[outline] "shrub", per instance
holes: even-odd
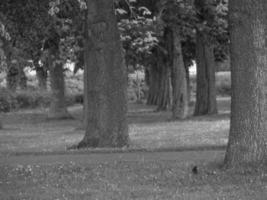
[[[17,103],[15,98],[13,94],[9,91],[3,88],[1,88],[0,91],[0,112],[9,112],[17,107]]]
[[[231,77],[230,72],[218,72],[216,75],[216,84],[217,94],[224,95],[231,95]]]
[[[217,72],[216,75],[216,83],[215,83],[217,94],[220,95],[224,96],[225,95],[230,95],[231,93],[231,79],[230,72]],[[192,92],[195,93],[196,91],[196,76],[194,75],[193,74],[190,78],[190,85],[192,89]]]
[[[14,94],[16,101],[18,105],[16,106],[19,108],[31,108],[44,107],[48,107],[50,103],[51,99],[51,95],[48,92],[44,91],[35,91],[28,90],[24,91],[19,91]]]
[[[128,82],[128,86],[127,91],[128,101],[133,102],[141,102],[146,99],[146,95],[147,95],[148,88],[145,83],[145,81],[142,77],[142,79],[138,79],[134,77],[129,76]]]

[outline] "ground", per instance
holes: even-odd
[[[25,110],[3,115],[2,117],[5,127],[0,133],[0,199],[91,199],[187,199],[194,200],[235,199],[249,200],[254,199],[265,200],[267,195],[267,169],[250,168],[245,170],[224,170],[222,166],[229,129],[229,98],[218,98],[220,114],[206,117],[191,117],[184,121],[170,121],[170,112],[153,112],[154,108],[138,104],[129,104],[129,117],[131,145],[129,149],[118,150],[114,149],[73,151],[66,150],[67,147],[80,141],[83,136],[83,132],[81,128],[82,110],[81,106],[75,106],[69,109],[76,119],[57,121],[47,121],[43,110]],[[197,173],[192,172],[193,166],[197,166]]]

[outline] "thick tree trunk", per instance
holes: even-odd
[[[38,62],[40,61],[35,61],[34,64],[36,70],[36,74],[38,82],[38,88],[43,91],[46,91],[47,89],[47,76],[48,78],[47,70],[43,67],[40,66]]]
[[[205,37],[204,33],[202,33],[199,31],[197,32],[196,53],[197,75],[196,101],[194,115],[199,116],[197,115],[216,114],[217,112],[216,92],[215,83],[215,65],[213,48],[212,46],[208,44],[208,42]]]
[[[187,117],[189,108],[188,103],[188,96],[186,74],[185,68],[183,60],[182,50],[179,32],[176,28],[173,28],[172,32],[173,36],[173,54],[172,58],[173,60],[171,74],[172,72],[172,94],[173,92],[172,99],[172,118],[175,119],[184,119]]]
[[[128,126],[126,117],[127,111],[127,78],[126,69],[122,55],[122,49],[120,42],[120,38],[117,26],[117,22],[114,13],[113,1],[101,0],[87,0],[88,5],[88,40],[86,46],[88,54],[86,57],[85,78],[85,99],[86,125],[86,132],[82,141],[78,144],[78,148],[87,147],[122,147],[128,144]]]
[[[253,1],[245,0],[243,1],[229,0],[230,16],[230,35],[231,43],[230,47],[231,57],[232,85],[232,94],[231,117],[229,141],[225,159],[225,163],[227,167],[238,167],[245,164],[259,164],[266,161],[266,142],[267,134],[264,107],[266,103],[265,88],[267,59],[266,42],[266,0]]]
[[[51,90],[52,94],[50,106],[48,114],[48,118],[51,119],[64,119],[71,118],[71,116],[67,110],[65,99],[65,89],[64,72],[63,65],[61,64],[53,64],[55,65],[50,65],[50,76]]]

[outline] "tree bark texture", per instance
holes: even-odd
[[[266,105],[265,88],[267,59],[266,42],[266,1],[264,0],[255,1],[247,0],[241,1],[231,0],[229,1],[230,35],[231,42],[230,46],[231,60],[232,84],[232,93],[231,116],[229,140],[225,160],[226,167],[238,167],[245,164],[259,164],[266,161],[266,142],[267,134],[264,107]]]
[[[18,83],[21,90],[26,90],[27,88],[27,77],[24,71],[23,66],[20,65],[18,68],[19,72],[18,77]]]
[[[188,115],[189,106],[188,103],[188,91],[185,66],[183,60],[182,50],[180,37],[179,30],[175,27],[173,28],[172,28],[173,52],[172,57],[171,55],[173,62],[171,67],[172,89],[172,118],[175,119],[185,119]]]
[[[191,100],[191,91],[190,80],[190,76],[189,67],[185,66],[186,77],[187,85],[187,90],[188,96],[187,94],[188,99],[188,103],[190,106]]]
[[[209,44],[208,40],[204,33],[197,31],[196,52],[197,75],[196,101],[194,115],[199,116],[197,115],[216,114],[217,112],[216,89],[215,84],[215,65],[213,48],[211,44]]]
[[[18,77],[19,73],[18,66],[16,62],[11,60],[7,60],[8,68],[6,80],[7,84],[7,89],[13,92],[15,92],[17,88],[18,84]]]
[[[164,60],[164,58],[161,54],[163,53],[158,53],[157,63],[158,75],[158,82],[159,86],[158,89],[156,103],[157,107],[157,111],[162,111],[167,110],[170,105],[170,69],[169,67]],[[158,51],[160,51],[159,48]]]
[[[147,101],[147,105],[158,105],[157,109],[158,111],[167,109],[170,103],[170,70],[164,58],[165,56],[158,47],[157,47],[154,52],[155,57],[156,61],[153,66],[150,66],[149,71],[149,88]]]
[[[39,61],[35,61],[34,64],[36,70],[36,74],[38,82],[38,88],[43,91],[46,91],[47,89],[47,80],[48,74],[46,69],[44,68],[46,67],[42,67],[39,65]]]
[[[67,110],[67,108],[65,100],[65,87],[64,72],[63,65],[61,64],[50,63],[49,71],[50,73],[50,82],[52,95],[51,100],[48,116],[49,119],[64,119],[71,118],[71,116]]]
[[[78,144],[78,148],[87,147],[122,147],[128,144],[128,127],[126,115],[127,113],[127,76],[126,69],[122,54],[122,49],[114,11],[113,1],[109,0],[87,0],[88,8],[88,25],[87,23],[88,31],[88,38],[86,46],[88,54],[86,57],[85,78],[85,92],[86,132],[82,141]]]

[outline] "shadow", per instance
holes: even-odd
[[[128,123],[131,124],[147,124],[154,123],[169,122],[170,116],[171,118],[171,113],[166,111],[164,112],[160,112],[151,111],[147,112],[129,112],[127,115]]]
[[[217,121],[226,120],[230,119],[230,113],[220,113],[218,114],[209,115],[201,116],[192,116],[187,119],[187,120],[194,121]]]

